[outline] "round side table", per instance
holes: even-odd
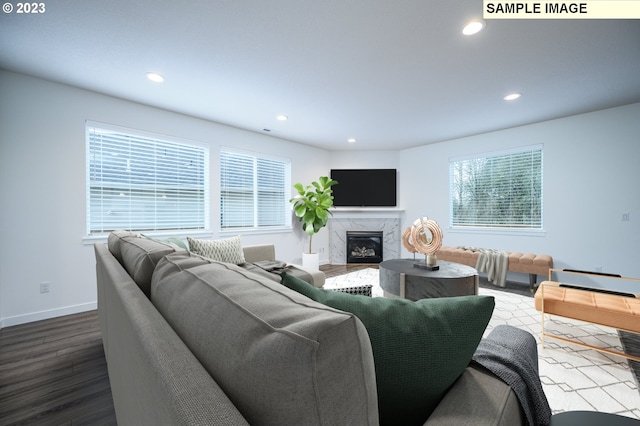
[[[411,300],[417,300],[426,298],[447,297],[470,295],[477,295],[479,282],[478,273],[475,268],[452,262],[438,261],[439,270],[432,271],[413,266],[420,260],[404,259],[395,259],[381,262],[379,266],[380,274],[380,285],[385,292],[385,297],[399,297]]]

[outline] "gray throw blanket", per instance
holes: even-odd
[[[242,268],[256,274],[272,280],[278,282],[282,281],[280,275],[282,271],[286,271],[288,265],[284,262],[278,261],[265,260],[267,261],[259,261],[252,263],[246,263],[241,265]]]
[[[265,260],[263,261],[257,261],[253,263],[246,263],[242,265],[244,269],[265,277],[273,280],[277,282],[281,282],[281,275],[285,272],[309,283],[313,283],[313,279],[311,275],[305,271],[285,262],[277,260]]]
[[[551,411],[539,377],[536,340],[530,333],[512,326],[504,325],[497,325],[486,338],[481,340],[472,360],[490,371],[501,379],[512,388],[518,399],[530,426],[549,425],[551,417]]]

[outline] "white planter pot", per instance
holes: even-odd
[[[303,253],[302,256],[302,266],[313,270],[319,270],[319,253]]]

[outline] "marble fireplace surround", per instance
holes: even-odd
[[[334,208],[328,224],[329,236],[329,260],[332,265],[343,265],[347,263],[346,248],[346,231],[383,231],[383,260],[396,259],[400,257],[402,228],[400,223],[405,210],[393,208]]]

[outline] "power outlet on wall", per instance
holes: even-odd
[[[50,282],[41,282],[40,285],[40,293],[49,293],[50,291]]]

